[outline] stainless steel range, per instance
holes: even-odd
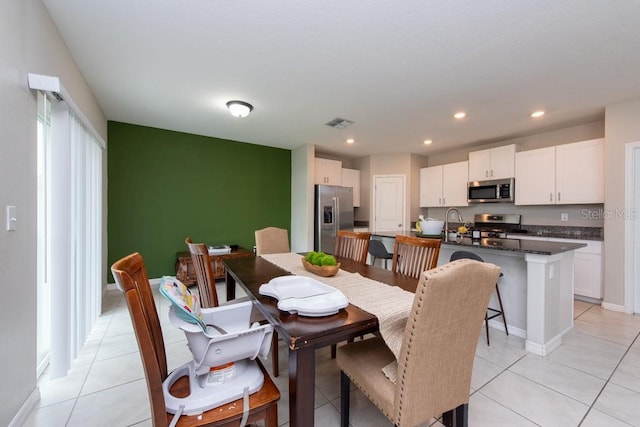
[[[521,233],[521,215],[517,214],[476,214],[474,217],[474,227],[472,234],[479,232],[480,236],[474,235],[474,237],[497,239],[505,239],[509,233]]]

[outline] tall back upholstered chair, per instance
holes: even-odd
[[[337,363],[341,371],[341,426],[349,426],[349,394],[351,381],[398,427],[419,425],[443,414],[444,425],[467,426],[467,421],[471,376],[476,346],[483,322],[487,305],[500,271],[496,265],[469,260],[459,260],[425,272],[421,275],[410,314],[408,318],[397,362],[394,355],[379,337],[347,344],[338,348]],[[388,378],[395,376],[395,383]]]
[[[269,227],[255,231],[256,251],[257,255],[276,253],[283,253],[290,252],[290,249],[287,230],[274,227]]]
[[[424,271],[436,267],[438,259],[441,243],[441,239],[431,239],[406,236],[396,236],[395,240],[393,257],[392,262],[392,271],[398,273],[416,278]]]
[[[191,255],[192,262],[195,270],[197,283],[200,299],[201,307],[208,308],[217,307],[219,303],[215,286],[215,279],[210,260],[207,246],[204,244],[199,244],[193,243],[189,236],[185,240]]]
[[[265,227],[267,228],[255,231],[256,251],[256,255],[259,255],[275,253],[283,253],[290,252],[290,249],[287,230],[285,229],[274,227]],[[271,349],[272,363],[272,368],[274,377],[279,377],[278,333],[274,330],[272,337],[272,345]]]
[[[336,236],[336,241],[334,255],[337,256],[347,258],[362,263],[366,263],[371,234],[368,232],[357,232],[342,230],[338,230]]]
[[[163,336],[145,266],[142,257],[138,252],[114,262],[111,268],[117,287],[124,293],[136,336],[143,364],[151,406],[153,427],[169,426],[174,414],[167,414],[162,385],[168,374]],[[280,397],[279,391],[262,365],[257,361],[264,375],[264,383],[261,389],[249,397],[249,410],[248,423],[264,419],[267,426],[277,427],[277,402]],[[238,423],[243,417],[243,401],[242,399],[210,410],[199,416],[183,416],[178,419],[177,426],[225,426],[231,423]],[[171,389],[172,394],[179,396],[187,396],[189,384],[186,377],[177,381]]]
[[[501,316],[504,324],[506,335],[509,335],[505,316],[498,284],[497,281],[495,285],[496,294],[499,306],[499,309],[496,309],[488,307],[485,316],[485,325],[487,345],[490,345],[489,334],[489,328],[488,321],[496,317]],[[461,259],[472,259],[481,262],[485,261],[478,255],[472,252],[464,251],[456,251],[450,256],[450,261]],[[502,271],[499,277],[503,276]],[[490,311],[492,315],[488,315]]]

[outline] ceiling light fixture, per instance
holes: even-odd
[[[432,144],[433,141],[429,139],[425,140],[424,143],[425,145],[429,145]]]
[[[537,118],[542,117],[545,113],[545,111],[539,110],[541,111],[536,111],[530,114],[532,118]]]
[[[233,100],[226,103],[226,105],[232,115],[239,118],[247,116],[253,109],[252,105],[246,102],[237,100]]]
[[[346,140],[346,143],[348,144],[352,144],[356,141],[352,138],[350,138]]]
[[[466,113],[461,111],[461,112],[456,113],[454,114],[454,118],[459,119],[465,118],[466,117]]]

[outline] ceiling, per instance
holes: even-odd
[[[523,1],[504,0],[428,1],[291,0],[233,1],[211,0],[43,0],[109,121],[111,120],[283,148],[315,143],[318,151],[353,158],[372,154],[408,152],[426,155],[459,147],[506,139],[604,118],[604,106],[640,96],[640,1],[555,0]],[[251,103],[255,108],[249,116],[241,119],[230,116],[224,104],[233,98]],[[354,121],[354,125],[339,130],[324,125],[336,117]],[[532,119],[529,113],[541,109],[547,112],[542,118]],[[462,110],[467,112],[467,118],[457,121],[452,114]],[[428,138],[434,142],[428,146],[422,142]]]

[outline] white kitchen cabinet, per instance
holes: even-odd
[[[516,153],[515,158],[515,205],[580,204],[604,203],[604,139],[599,139],[591,140]]]
[[[342,162],[334,160],[319,158],[315,158],[315,184],[334,185],[342,186]]]
[[[496,179],[511,178],[515,176],[514,159],[516,148],[516,144],[512,144],[469,153],[469,162],[468,181],[476,181]]]
[[[581,142],[556,146],[556,195],[558,204],[573,204],[604,203],[604,139],[600,138]]]
[[[515,205],[546,205],[555,203],[555,147],[545,148],[515,153]]]
[[[342,168],[342,186],[347,187],[353,187],[353,207],[360,207],[360,170]]]
[[[511,235],[507,237],[528,240],[537,240],[557,242],[583,243],[588,246],[574,250],[574,295],[597,299],[602,299],[602,293],[603,275],[602,242],[600,241],[552,238],[533,236]]]
[[[428,207],[441,206],[442,202],[442,166],[433,166],[435,167],[420,168],[420,207]]]
[[[431,167],[420,169],[420,207],[467,206],[468,161],[460,162]]]

